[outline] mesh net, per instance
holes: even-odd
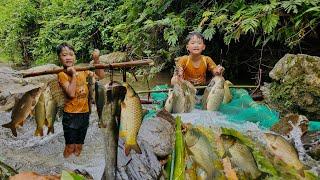
[[[226,119],[231,122],[237,123],[241,123],[250,122],[258,124],[260,128],[267,129],[271,128],[274,124],[278,122],[280,114],[276,111],[263,104],[253,101],[247,90],[239,88],[230,88],[233,99],[230,103],[220,105],[219,112],[225,115]],[[167,93],[162,92],[160,93],[152,93],[151,96],[156,105],[148,113],[145,118],[148,119],[155,116],[155,112],[163,107],[167,98]],[[320,130],[320,122],[310,121],[309,126],[309,131],[313,131]],[[166,89],[169,87],[166,85],[154,86],[153,90],[161,90]],[[202,109],[202,105],[198,103],[194,108]]]

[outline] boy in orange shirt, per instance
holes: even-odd
[[[172,85],[177,83],[182,79],[186,80],[190,82],[194,85],[206,85],[207,80],[206,75],[207,71],[211,72],[214,75],[221,75],[225,69],[219,65],[217,66],[209,56],[202,55],[202,51],[205,50],[204,38],[203,35],[197,32],[191,32],[187,37],[187,43],[186,47],[189,54],[178,58],[178,62],[176,64],[176,71],[171,80]]]
[[[58,80],[60,85],[65,93],[66,97],[64,106],[63,119],[62,121],[66,146],[63,154],[66,159],[73,153],[77,156],[81,155],[82,148],[89,124],[89,105],[88,98],[89,92],[87,82],[87,77],[95,75],[90,71],[78,71],[77,73],[74,67],[75,61],[75,53],[73,47],[66,43],[61,43],[57,48],[57,53],[60,61],[63,66],[66,69],[66,73],[61,71],[58,75]],[[98,69],[94,72],[100,79],[104,78],[104,69]],[[99,63],[99,56],[94,54],[93,55],[94,63],[97,64]]]

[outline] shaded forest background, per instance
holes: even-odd
[[[103,54],[115,51],[127,51],[132,59],[140,59],[146,57],[156,60],[157,65],[150,70],[153,73],[165,70],[172,70],[174,65],[174,58],[186,54],[185,37],[192,31],[199,31],[205,36],[207,48],[204,54],[212,57],[217,64],[222,64],[226,69],[226,79],[250,80],[255,83],[260,71],[263,80],[267,80],[269,72],[277,61],[286,53],[302,53],[320,56],[320,0],[289,0],[285,1],[269,0],[204,0],[200,1],[194,0],[61,0],[0,0],[0,61],[11,61],[18,65],[27,66],[49,63],[58,63],[55,51],[56,46],[62,42],[69,42],[74,46],[77,52],[77,58],[79,62],[88,62],[90,58],[90,52],[95,48],[100,49]]]

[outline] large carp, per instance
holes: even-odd
[[[44,94],[45,102],[45,109],[46,115],[45,113],[46,119],[46,124],[48,128],[47,134],[54,133],[54,124],[57,114],[58,103],[56,101],[52,95],[50,86],[49,88],[48,86]]]
[[[244,172],[245,174],[250,175],[250,178],[255,179],[257,179],[261,174],[257,166],[254,158],[251,152],[247,146],[239,143],[239,142],[236,141],[228,150],[230,157],[231,163],[236,166],[236,168]]]
[[[182,88],[180,85],[176,84],[175,86],[174,84],[173,90],[169,92],[168,97],[165,103],[165,110],[166,110],[171,113],[182,113],[185,111],[185,107],[186,99],[184,95],[184,93]]]
[[[141,153],[141,150],[137,143],[137,135],[141,125],[143,117],[142,106],[140,100],[140,99],[131,86],[127,83],[123,83],[123,85],[126,89],[126,94],[124,99],[121,103],[121,130],[125,132],[124,134],[125,138],[125,153],[127,156],[130,152],[133,148],[137,153]]]
[[[191,112],[193,109],[195,105],[196,101],[196,90],[194,86],[188,81],[184,80],[181,84],[184,94],[185,98],[185,111],[183,112]]]
[[[211,80],[214,81],[214,84],[209,93],[206,102],[208,103],[204,104],[203,105],[204,109],[210,110],[211,111],[215,111],[219,109],[221,103],[222,103],[224,96],[224,84],[225,80],[224,80],[223,76],[216,76]]]
[[[210,142],[207,137],[203,134],[197,129],[195,128],[190,128],[185,135],[185,140],[187,147],[188,151],[190,152],[190,156],[196,164],[204,170],[205,170],[206,174],[206,178],[204,179],[213,179],[219,175],[218,170],[217,172],[214,168],[213,169],[215,160],[219,158],[218,157],[216,153],[214,152]]]
[[[229,86],[233,85],[232,84],[230,81],[226,80],[224,83],[224,94],[223,103],[226,104],[230,102],[231,102],[232,98],[232,94],[231,94]]]
[[[304,165],[300,162],[296,149],[286,140],[281,136],[279,135],[269,133],[265,133],[265,139],[267,142],[267,147],[269,151],[288,165],[295,168],[295,169],[300,170],[302,169]]]
[[[22,126],[25,120],[29,115],[36,105],[40,95],[42,91],[42,88],[38,88],[34,89],[25,93],[19,101],[15,104],[13,108],[11,117],[12,121],[6,124],[2,125],[2,126],[6,128],[10,128],[12,132],[15,137],[17,136],[17,132],[16,129],[18,126]]]
[[[37,136],[43,136],[43,128],[45,124],[46,120],[45,102],[44,92],[42,92],[37,103],[35,107],[35,119],[37,127],[36,128],[34,135]]]
[[[196,101],[195,97],[196,95],[196,90],[194,86],[189,82],[185,80],[184,80],[174,85],[174,86],[172,91],[169,91],[167,100],[166,100],[164,108],[169,112],[172,113],[177,113],[190,112],[194,108]]]
[[[118,135],[119,131],[119,124],[117,121],[117,117],[120,116],[119,109],[120,111],[120,100],[123,100],[126,90],[124,86],[117,82],[111,82],[104,87],[100,84],[97,84],[98,92],[99,92],[97,98],[96,103],[101,104],[103,102],[99,96],[105,95],[104,99],[103,97],[104,104],[101,108],[102,108],[100,119],[100,126],[104,136],[105,148],[105,173],[106,179],[115,179],[116,175],[117,159]]]

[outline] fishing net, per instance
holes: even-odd
[[[224,115],[226,120],[239,124],[243,123],[250,122],[258,124],[260,128],[267,129],[271,128],[274,124],[278,122],[280,114],[276,111],[263,104],[253,101],[247,90],[239,88],[230,88],[232,96],[232,101],[226,104],[221,104],[218,111]],[[156,114],[155,112],[163,107],[167,98],[167,93],[162,92],[160,93],[152,93],[151,96],[156,105],[153,109],[149,110],[148,114],[146,116],[146,120],[152,117]],[[309,126],[309,131],[313,131],[320,130],[320,122],[310,121]],[[153,90],[159,90],[166,89],[169,87],[166,85],[154,86]],[[195,107],[197,109],[202,109],[201,103],[197,103]]]

